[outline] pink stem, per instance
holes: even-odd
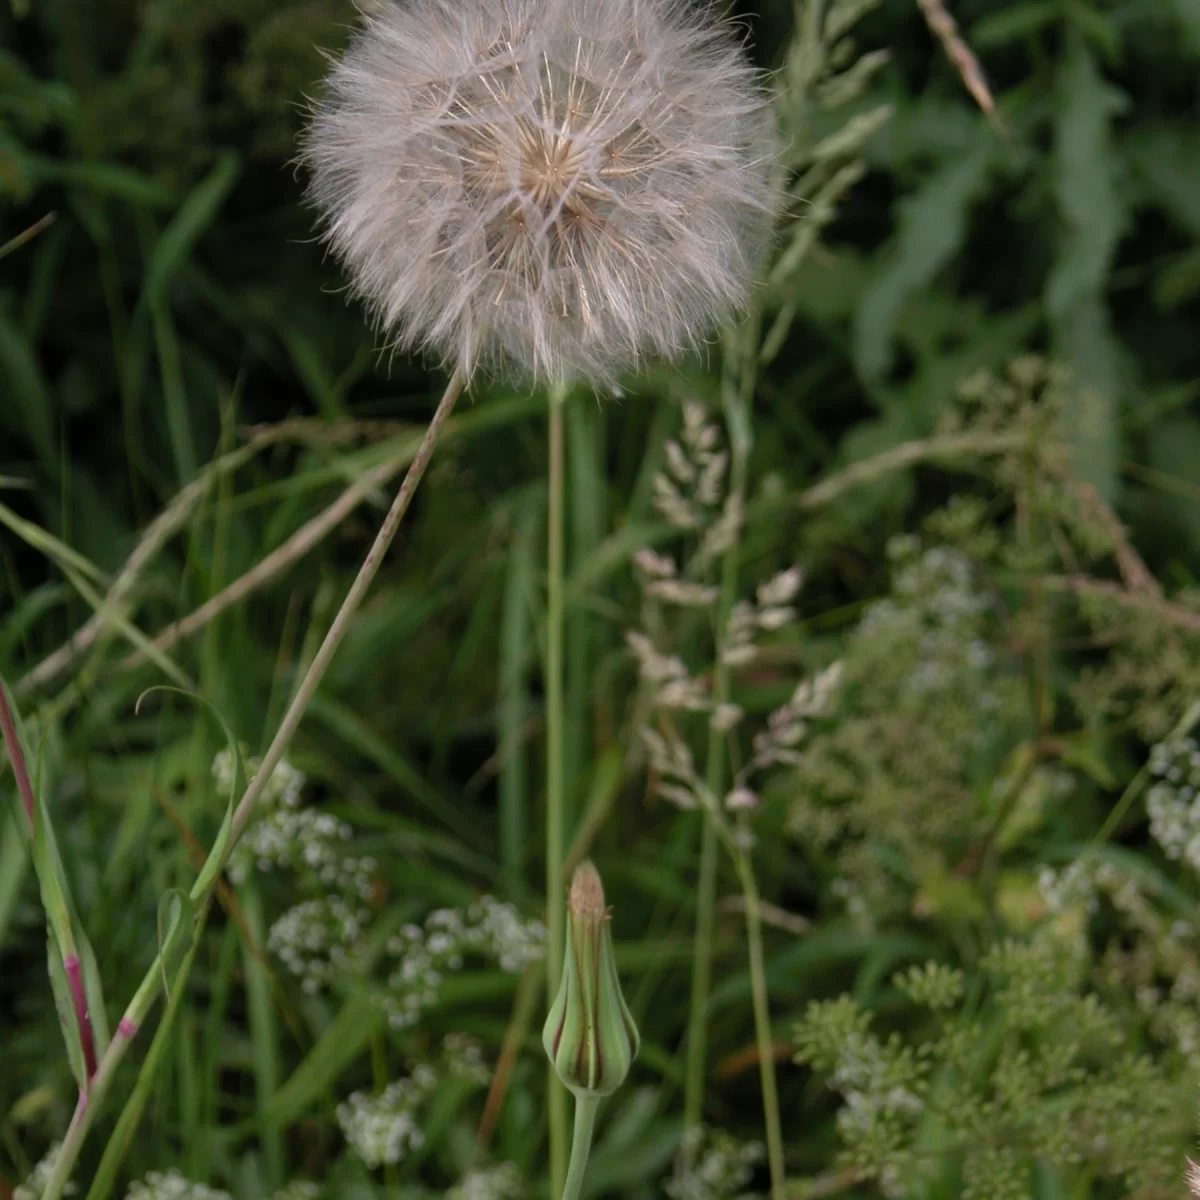
[[[69,955],[64,960],[64,966],[72,996],[81,1040],[85,1063],[86,1078],[89,1083],[95,1074],[97,1064],[91,1026],[83,984],[80,961],[77,956]]]
[[[34,794],[8,702],[4,682],[0,678],[0,727],[19,793],[22,799],[29,824],[31,835],[35,829],[35,807]]]
[[[118,1035],[128,1040],[132,1040],[137,1034],[137,1026],[128,1017],[122,1017],[118,1024],[117,1031]]]

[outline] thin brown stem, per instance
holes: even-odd
[[[226,860],[249,821],[255,806],[274,770],[282,758],[352,620],[376,575],[406,513],[430,459],[439,436],[465,385],[465,376],[457,370],[451,378],[378,534],[302,682],[296,692],[272,741],[234,814],[230,839],[226,851]]]

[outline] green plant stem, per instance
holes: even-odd
[[[690,1129],[702,1122],[707,1058],[707,1026],[712,964],[718,857],[717,832],[714,822],[708,814],[702,814],[702,821],[688,1034],[685,1082],[684,1129]],[[729,691],[728,671],[723,662],[723,637],[736,595],[738,568],[738,541],[737,537],[723,559],[722,581],[716,618],[714,684],[714,704],[727,702]],[[720,796],[724,771],[724,736],[710,726],[708,737],[705,782],[711,795]],[[736,455],[732,470],[731,493],[739,496],[744,474],[744,455]]]
[[[466,379],[457,371],[451,378],[381,528],[309,668],[293,698],[256,774],[250,781],[234,813],[230,835],[220,863],[223,868],[250,819],[254,807],[278,763],[282,759],[301,720],[397,532],[430,459],[440,433],[464,387]],[[99,1063],[87,1095],[81,1097],[41,1200],[60,1200],[93,1119],[102,1104],[118,1066],[153,1005],[161,985],[162,955],[156,957],[126,1010],[118,1029]],[[206,904],[208,896],[193,896],[192,900]]]
[[[711,977],[718,860],[717,825],[710,813],[702,817],[695,929],[685,1077],[684,1129],[690,1129],[702,1122],[707,1056],[707,1024]],[[714,704],[724,704],[729,698],[729,677],[723,654],[724,636],[736,597],[739,566],[740,526],[722,560],[722,576],[713,637],[715,652],[713,695]],[[748,411],[753,376],[747,367],[737,393],[730,389],[728,423],[730,432],[731,460],[729,501],[742,507],[749,445]],[[720,797],[724,772],[724,736],[710,725],[707,744],[705,784],[711,796]]]
[[[596,1113],[599,1105],[599,1098],[592,1096],[578,1096],[576,1101],[569,1170],[561,1194],[562,1200],[577,1200],[580,1195],[591,1147]],[[561,1084],[557,1090],[562,1091]]]
[[[764,960],[759,896],[751,862],[745,853],[739,852],[735,860],[744,897],[753,1006],[763,1102],[772,1200],[782,1200],[784,1194],[785,1172],[782,1137]]]
[[[564,777],[565,727],[563,664],[564,618],[564,416],[565,388],[552,386],[548,400],[548,496],[547,593],[545,679],[546,777],[546,887],[548,964],[547,977],[547,1005],[552,1006],[561,981],[565,938],[564,835],[565,814]],[[547,1074],[551,1196],[561,1194],[567,1169],[567,1126],[566,1095],[551,1064]]]
[[[688,1027],[684,1106],[684,1131],[696,1127],[702,1121],[707,1059],[707,1012],[710,993],[718,851],[716,830],[712,821],[705,812],[702,818],[700,857],[697,887],[697,904],[693,946],[691,989]],[[711,740],[708,763],[714,762]],[[707,776],[711,784],[711,770]]]

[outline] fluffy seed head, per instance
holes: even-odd
[[[348,267],[354,287],[398,345],[432,350],[470,373],[478,366],[514,367],[540,380],[610,379],[648,356],[674,357],[729,316],[744,300],[767,223],[770,138],[758,79],[728,27],[691,0],[385,0],[356,34],[314,111],[304,150],[327,239]]]

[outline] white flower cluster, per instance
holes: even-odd
[[[491,1078],[491,1070],[484,1057],[482,1044],[476,1039],[464,1033],[453,1033],[446,1036],[443,1043],[443,1052],[447,1074],[480,1087],[487,1085]]]
[[[1116,910],[1127,917],[1141,917],[1146,913],[1148,881],[1120,868],[1115,864],[1085,853],[1060,871],[1044,866],[1038,877],[1038,887],[1049,915],[1056,916],[1080,906],[1089,914],[1098,912],[1100,896],[1106,896]]]
[[[126,1193],[126,1200],[231,1200],[229,1193],[187,1179],[175,1167],[165,1172],[149,1172],[143,1181],[135,1182]]]
[[[417,1121],[417,1113],[437,1084],[437,1073],[431,1066],[423,1065],[414,1069],[410,1077],[389,1085],[382,1094],[375,1096],[357,1092],[336,1109],[336,1118],[348,1143],[359,1157],[371,1168],[400,1163],[408,1153],[423,1146],[424,1135]]]
[[[235,883],[243,883],[256,868],[261,874],[280,869],[308,871],[319,888],[333,888],[365,899],[370,893],[376,862],[369,857],[359,858],[345,854],[341,846],[354,835],[351,826],[318,809],[303,809],[299,807],[306,776],[284,760],[277,765],[259,803],[256,817],[232,854],[228,873]],[[232,785],[233,759],[227,748],[214,757],[213,772],[219,787],[226,791]],[[258,768],[253,759],[246,765],[251,774]]]
[[[1081,906],[1090,914],[1099,908],[1097,872],[1100,866],[1116,872],[1109,864],[1096,864],[1084,856],[1077,859],[1061,870],[1056,870],[1049,866],[1043,866],[1038,877],[1038,889],[1049,915],[1056,916]]]
[[[1147,792],[1146,805],[1150,820],[1150,832],[1169,858],[1183,861],[1194,871],[1200,873],[1200,748],[1192,737],[1155,745],[1150,753],[1149,768],[1158,781]]]
[[[871,605],[857,629],[860,636],[894,632],[899,627],[915,635],[918,663],[907,684],[912,691],[923,694],[936,693],[952,685],[964,665],[979,673],[992,666],[994,656],[986,641],[979,634],[980,620],[994,607],[991,601],[976,590],[971,560],[955,549],[937,546],[921,552],[920,540],[910,534],[891,539],[887,553],[896,565],[893,578],[892,596]],[[992,701],[986,692],[979,700],[987,708]]]
[[[369,918],[369,911],[359,908],[353,908],[338,896],[333,895],[300,903],[287,911],[272,926],[268,935],[268,949],[279,958],[290,973],[300,979],[304,991],[312,995],[328,984],[340,973],[353,967],[355,946]]]
[[[61,1148],[61,1142],[55,1142],[50,1147],[26,1180],[13,1191],[13,1200],[39,1200],[50,1178],[58,1154]],[[64,1189],[64,1195],[76,1193],[77,1189],[75,1183],[68,1183]]]
[[[517,973],[544,954],[545,928],[539,920],[524,920],[513,906],[486,895],[465,910],[442,909],[432,912],[422,925],[406,925],[388,941],[387,952],[397,961],[388,979],[389,992],[380,998],[388,1011],[390,1024],[395,1028],[408,1028],[416,1022],[424,1009],[436,1003],[438,987],[446,973],[460,970],[467,956],[479,956],[495,960],[506,972]]]
[[[304,774],[285,760],[281,760],[272,771],[271,776],[259,800],[259,805],[265,810],[278,805],[293,808],[297,805],[306,779]],[[234,760],[230,749],[224,748],[215,755],[212,768],[219,790],[225,793],[232,791],[234,781]],[[260,766],[260,759],[251,758],[242,760],[247,776],[247,782],[254,777]]]
[[[447,1200],[519,1200],[526,1195],[525,1183],[516,1166],[510,1162],[494,1166],[469,1171],[460,1182],[446,1193]]]
[[[297,1180],[289,1183],[275,1193],[273,1200],[319,1200],[321,1193],[320,1186],[312,1181]]]
[[[366,899],[372,892],[372,877],[378,864],[369,856],[360,858],[342,853],[341,845],[353,836],[353,827],[318,809],[294,809],[279,808],[253,824],[235,850],[230,867],[231,878],[239,883],[248,878],[252,863],[262,874],[277,869],[310,870],[322,886],[348,891]]]
[[[743,1143],[724,1131],[697,1126],[687,1131],[682,1139],[672,1178],[665,1183],[664,1189],[671,1200],[730,1200],[742,1196],[756,1169],[765,1157],[763,1146],[758,1142]]]
[[[853,1034],[843,1046],[838,1065],[830,1079],[829,1085],[842,1093],[844,1102],[835,1119],[839,1133],[847,1144],[870,1144],[888,1136],[887,1129],[897,1118],[912,1122],[925,1108],[924,1099],[892,1077],[888,1059],[875,1039],[861,1034]],[[893,1163],[881,1170],[879,1181],[883,1194],[891,1200],[898,1200],[908,1193]]]

